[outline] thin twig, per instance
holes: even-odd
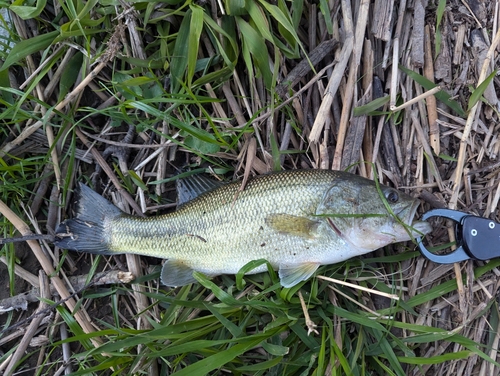
[[[299,298],[304,315],[307,328],[308,328],[308,335],[312,334],[310,333],[315,333],[317,336],[320,333],[316,330],[317,326],[310,318],[304,299],[300,290],[298,292]]]
[[[318,275],[317,278],[321,279],[338,284],[339,284],[356,289],[364,291],[386,297],[391,299],[398,300],[400,299],[398,295],[385,293],[377,290],[371,289],[358,285],[332,278]]]

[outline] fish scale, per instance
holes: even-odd
[[[311,276],[319,265],[335,263],[373,250],[386,244],[411,238],[409,231],[397,221],[411,225],[418,201],[405,194],[385,186],[376,187],[373,181],[346,172],[323,170],[296,170],[265,175],[251,179],[242,190],[240,181],[226,184],[204,193],[179,207],[176,212],[155,217],[143,218],[126,215],[88,187],[81,186],[75,217],[62,223],[58,231],[59,247],[102,254],[132,253],[168,259],[162,270],[162,280],[166,285],[177,286],[195,281],[191,274],[195,270],[211,276],[236,273],[251,260],[265,259],[279,272],[282,285],[289,287]],[[380,194],[396,193],[398,200],[390,205],[399,218],[388,212]],[[427,223],[417,224],[419,234],[430,231]],[[365,247],[363,238],[373,233],[369,248]],[[255,273],[268,270],[265,264],[250,272]],[[375,214],[381,216],[362,218],[363,214]]]

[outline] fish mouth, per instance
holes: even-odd
[[[419,237],[427,234],[432,231],[432,227],[428,222],[415,220],[416,211],[420,203],[416,199],[411,206],[408,215],[406,219],[400,218],[406,225],[410,227],[408,230],[411,230],[412,237]]]

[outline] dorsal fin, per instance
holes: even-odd
[[[203,175],[199,174],[197,175],[193,175],[180,179],[176,180],[177,200],[177,207],[182,205],[189,201],[190,201],[204,193],[219,187],[225,184],[211,179]]]

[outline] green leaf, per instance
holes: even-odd
[[[457,113],[460,117],[465,117],[466,115],[465,111],[462,108],[459,103],[451,99],[451,96],[443,90],[442,90],[434,94],[436,98],[448,106]],[[399,68],[404,72],[411,78],[427,90],[434,89],[437,85],[421,75],[399,64]]]
[[[0,70],[0,94],[2,99],[10,105],[14,105],[14,98],[13,94],[9,91],[2,89],[8,87],[11,85],[9,77],[9,74],[7,70]]]
[[[217,347],[221,345],[233,343],[236,339],[229,339],[227,340],[200,340],[190,341],[187,343],[179,343],[181,344],[174,343],[166,348],[159,351],[155,352],[154,357],[165,357],[187,353],[199,353],[213,347]]]
[[[439,0],[438,6],[436,12],[436,22],[435,49],[435,56],[437,57],[439,54],[441,50],[441,39],[442,41],[441,33],[441,29],[440,27],[442,19],[446,6],[446,0]]]
[[[136,185],[142,189],[142,190],[147,191],[147,187],[145,183],[143,182],[141,178],[136,172],[132,170],[128,170],[128,173],[130,177]]]
[[[283,358],[284,357],[277,357],[269,360],[256,363],[257,364],[246,365],[236,368],[237,371],[242,372],[255,373],[258,371],[262,371],[269,370],[277,365],[282,362]]]
[[[231,347],[223,351],[219,351],[215,354],[206,358],[200,360],[195,363],[188,366],[175,373],[176,376],[181,376],[202,375],[207,374],[211,371],[219,368],[232,361],[233,359],[261,343],[264,339],[268,338],[276,333],[276,331],[271,331],[268,333],[254,335],[245,340],[239,339],[238,343]]]
[[[269,65],[269,57],[266,45],[262,36],[257,33],[247,22],[240,18],[237,18],[237,23],[240,30],[243,43],[244,57],[249,73],[254,71],[250,57],[252,57],[258,69],[262,75],[265,84],[268,89],[272,89],[272,74]]]
[[[269,140],[271,145],[271,149],[273,164],[273,170],[276,171],[280,171],[281,169],[281,160],[280,158],[281,156],[277,140],[275,135],[274,132],[269,135]]]
[[[150,77],[142,76],[136,77],[132,77],[128,75],[123,74],[123,76],[121,76],[121,72],[119,77],[124,79],[121,82],[122,85],[131,87],[132,86],[139,86],[154,81],[154,79]]]
[[[8,55],[5,61],[0,69],[2,71],[6,69],[12,65],[20,62],[21,60],[34,53],[44,49],[51,45],[55,38],[59,35],[59,31],[56,30],[48,33],[39,35],[29,39],[21,41],[14,46]]]
[[[486,77],[484,81],[473,91],[469,99],[468,103],[468,107],[467,111],[469,111],[478,103],[488,86],[496,75],[498,70],[494,70],[491,74]]]
[[[208,31],[214,35],[212,39],[216,44],[218,51],[217,51],[224,60],[228,67],[233,70],[239,55],[239,45],[236,41],[236,33],[233,35],[227,32],[225,28],[220,26],[206,13],[204,13],[204,22],[207,26]],[[229,25],[234,25],[234,19],[230,17],[226,17],[222,19],[222,25],[226,27]],[[221,41],[218,41],[220,37]]]
[[[500,312],[499,307],[497,301],[492,304],[493,309],[490,312],[490,316],[488,319],[488,324],[490,328],[494,329],[488,333],[488,341],[486,347],[489,348],[493,348],[494,344],[496,340],[496,336],[500,327]]]
[[[262,346],[264,350],[270,354],[276,356],[283,356],[288,354],[290,350],[289,347],[273,344],[263,341],[260,345]]]
[[[77,79],[80,71],[82,67],[83,59],[83,55],[81,52],[77,52],[69,61],[62,73],[61,78],[59,82],[59,100],[62,100],[73,86]]]
[[[330,12],[330,8],[327,0],[320,0],[320,5],[319,3],[321,13],[327,29],[328,32],[331,36],[333,33],[333,27],[332,18]]]
[[[362,106],[355,107],[353,111],[353,115],[356,116],[369,115],[373,116],[374,112],[380,109],[384,105],[389,102],[390,98],[390,96],[386,96],[375,99],[368,103]]]
[[[455,360],[461,359],[465,359],[472,355],[472,352],[468,351],[458,351],[430,357],[398,357],[399,362],[409,364],[425,365],[438,364]]]
[[[23,0],[15,0],[9,8],[9,9],[15,13],[21,18],[25,20],[32,18],[38,17],[46,5],[46,0],[37,0],[35,7],[25,5],[21,5],[26,2]]]
[[[184,140],[185,145],[203,154],[214,154],[220,151],[220,146],[216,142],[215,138],[211,134],[207,134],[207,137],[209,137],[213,140],[210,142],[204,141],[189,134]]]
[[[204,11],[201,7],[193,5],[189,5],[192,12],[190,25],[189,26],[188,48],[187,71],[187,85],[190,89],[197,63],[198,54],[199,50],[199,43],[203,26]]]
[[[272,268],[268,263],[268,261],[264,259],[260,259],[256,260],[253,260],[244,265],[238,272],[235,277],[236,283],[238,290],[242,290],[245,284],[244,280],[243,279],[246,274],[258,267],[264,264],[268,264],[268,268]]]
[[[276,19],[276,21],[280,24],[294,37],[295,41],[299,41],[300,40],[291,22],[280,9],[276,6],[271,4],[266,1],[260,0],[260,4],[267,10],[272,17]]]
[[[288,33],[279,32],[288,42],[292,46],[296,45],[301,47],[300,39],[289,18],[284,14],[280,8],[265,1],[261,0],[260,3],[279,24],[279,27],[283,27]],[[286,34],[289,33],[289,36]]]
[[[61,306],[57,306],[56,308],[58,312],[63,319],[71,330],[76,338],[79,338],[79,342],[88,350],[94,349],[93,345],[89,338],[84,337],[85,335],[83,330],[75,319],[72,313],[69,312],[65,307]]]
[[[249,14],[252,20],[255,25],[255,29],[268,41],[273,43],[273,38],[268,21],[262,9],[258,6],[256,2],[252,1],[248,1],[246,5]]]
[[[444,160],[448,161],[452,161],[456,162],[457,160],[456,158],[440,153],[438,157]]]
[[[239,303],[236,299],[207,278],[201,273],[197,272],[193,272],[193,277],[201,284],[205,287],[212,291],[217,298],[222,302],[230,306],[233,305],[239,305]]]
[[[145,83],[141,86],[143,93],[143,98],[148,99],[159,99],[164,95],[164,91],[158,80],[153,74],[148,72],[146,75],[147,77],[145,78],[152,78],[149,82]]]
[[[285,0],[278,0],[278,8],[281,12],[283,16],[287,21],[287,25],[284,25],[278,22],[278,32],[276,33],[279,37],[274,36],[274,44],[290,59],[295,59],[301,57],[299,53],[299,49],[300,41],[296,33],[296,29],[293,23],[293,21],[288,8],[289,6]],[[282,38],[286,41],[290,47],[290,49],[281,42]],[[293,29],[293,32],[289,31]]]
[[[394,351],[394,349],[383,334],[382,332],[378,331],[371,330],[370,332],[377,338],[377,345],[380,349],[389,362],[391,366],[391,370],[392,370],[398,375],[404,376],[405,373],[399,361],[399,360]]]
[[[115,86],[115,90],[119,92],[123,95],[125,99],[130,100],[134,100],[142,97],[142,89],[136,84],[137,80],[128,74],[124,74],[118,71],[114,71],[113,78],[113,83]],[[134,85],[129,85],[130,81]]]
[[[186,13],[183,19],[175,41],[170,67],[170,72],[172,77],[171,88],[172,93],[178,93],[182,85],[183,80],[188,62],[190,32],[192,11],[190,8]]]
[[[232,0],[228,1],[224,1],[225,8],[227,15],[232,16],[242,16],[247,14],[248,13],[245,4],[246,6],[246,1],[244,0]]]
[[[170,117],[166,113],[155,108],[149,105],[143,101],[129,101],[128,104],[132,107],[143,111],[160,119],[165,119],[172,125],[186,132],[196,138],[203,141],[210,143],[219,144],[212,134],[209,133],[203,129],[195,127],[187,123],[180,121],[174,117]]]
[[[223,82],[227,80],[232,76],[233,72],[233,68],[227,66],[217,70],[213,72],[207,73],[203,75],[195,81],[192,85],[192,87],[198,87],[207,83],[216,83]]]

